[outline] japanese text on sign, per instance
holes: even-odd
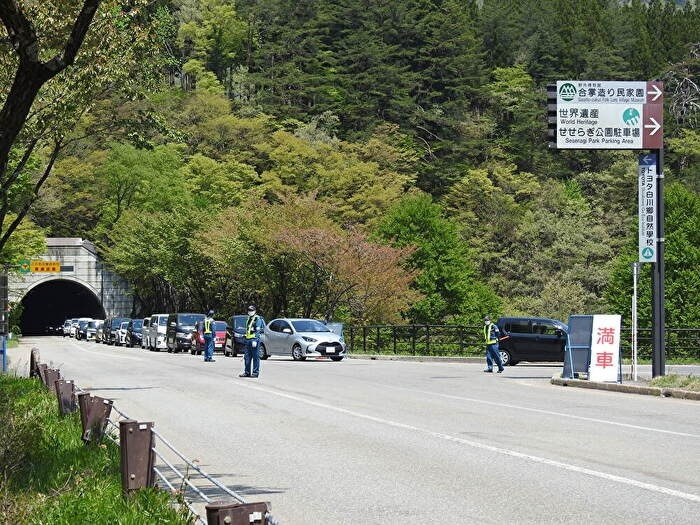
[[[656,262],[657,219],[656,208],[657,172],[656,155],[648,154],[640,157],[638,176],[638,206],[639,240],[638,245],[640,262]]]
[[[52,261],[32,260],[30,269],[32,273],[57,273],[61,271],[61,265],[59,261]]]
[[[594,315],[591,338],[591,354],[589,370],[589,379],[593,381],[617,381],[618,377],[619,360],[621,315]]]

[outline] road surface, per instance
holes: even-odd
[[[700,402],[554,386],[548,381],[560,367],[525,365],[508,367],[503,375],[482,373],[483,364],[401,362],[361,360],[295,362],[276,358],[262,362],[260,379],[240,379],[241,359],[216,356],[216,363],[203,363],[201,357],[107,346],[56,337],[25,338],[19,348],[8,351],[13,367],[25,373],[30,347],[40,348],[41,361],[60,368],[62,375],[95,394],[113,399],[117,408],[138,421],[154,421],[157,430],[189,457],[199,459],[203,468],[252,501],[271,501],[274,516],[285,525],[333,524],[606,523],[700,524]]]

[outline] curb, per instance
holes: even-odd
[[[479,357],[437,356],[422,356],[400,355],[386,355],[364,354],[347,354],[348,359],[380,360],[395,361],[430,362],[436,362],[447,363],[451,362],[462,363],[481,363],[485,361],[485,357]]]
[[[557,374],[551,378],[551,384],[565,387],[567,386],[602,390],[643,395],[648,395],[700,401],[700,392],[671,388],[667,388],[648,386],[630,385],[615,383],[610,383],[592,382],[587,380],[573,379],[566,379]]]

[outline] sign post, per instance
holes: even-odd
[[[640,156],[639,171],[639,261],[652,263],[652,373],[654,377],[665,374],[664,247],[663,160],[663,83],[654,81],[595,81],[567,80],[548,85],[548,135],[550,147],[558,149],[607,149],[652,150],[651,154]]]

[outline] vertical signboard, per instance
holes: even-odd
[[[640,155],[638,174],[638,221],[639,225],[638,260],[642,262],[657,262],[656,242],[657,236],[657,155],[653,154]]]
[[[608,381],[618,381],[620,362],[620,339],[621,315],[594,315],[593,319],[591,343],[591,355],[589,369],[589,380],[605,382]]]

